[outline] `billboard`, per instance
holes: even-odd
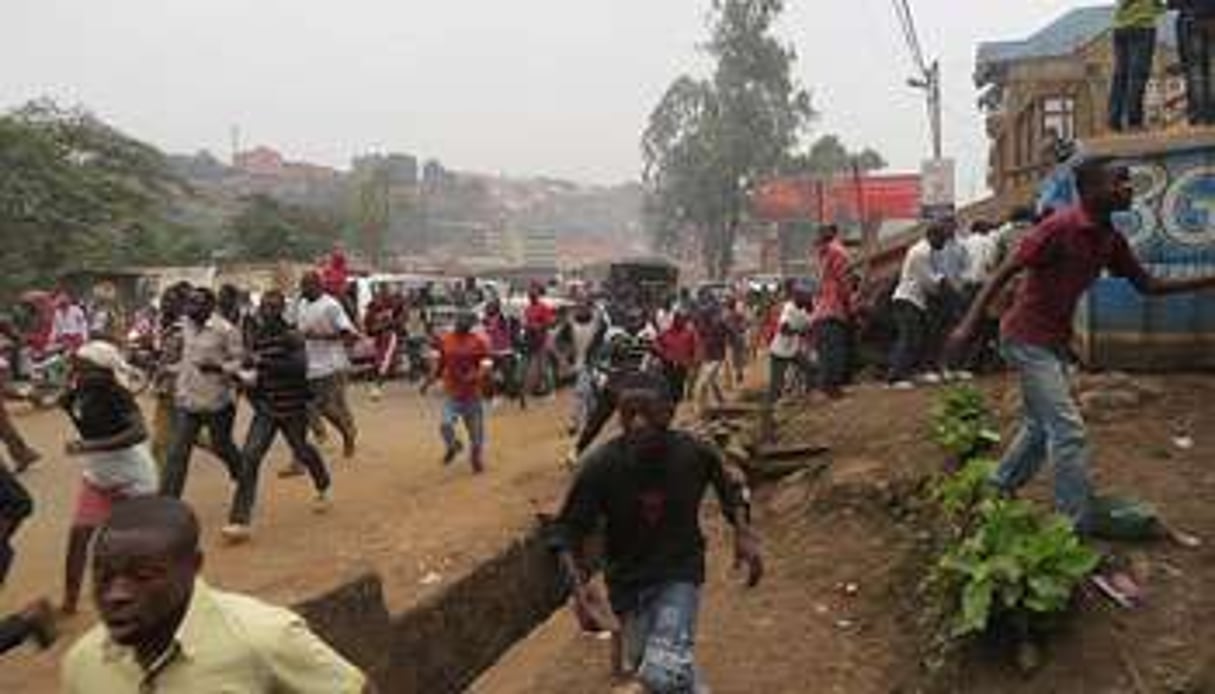
[[[920,212],[921,192],[920,176],[915,174],[863,176],[858,180],[847,175],[824,181],[808,176],[794,176],[772,179],[760,185],[752,198],[752,213],[758,221],[774,223],[804,221],[848,224],[860,221],[877,221],[918,218]]]

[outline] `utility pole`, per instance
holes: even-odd
[[[936,160],[942,159],[942,115],[941,74],[939,61],[934,61],[931,65],[923,67],[921,75],[908,80],[908,86],[925,91],[931,138],[932,158]]]

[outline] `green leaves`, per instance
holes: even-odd
[[[1045,512],[1028,502],[1000,498],[989,483],[997,464],[990,459],[968,457],[960,470],[937,481],[932,493],[950,527],[950,535],[932,577],[934,585],[942,587],[952,614],[950,636],[959,638],[987,631],[996,616],[1009,616],[1028,622],[1065,611],[1076,588],[1098,566],[1099,554],[1082,544],[1069,521],[1058,514]],[[992,418],[979,391],[969,388],[949,391],[934,412],[934,430],[941,445],[956,455],[971,456],[981,443],[996,444]]]

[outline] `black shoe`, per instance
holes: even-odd
[[[445,466],[450,465],[463,450],[463,444],[457,439],[446,451],[442,461]]]

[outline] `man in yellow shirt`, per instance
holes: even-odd
[[[189,507],[177,499],[145,496],[118,504],[96,538],[93,562],[95,602],[102,622],[74,645],[63,662],[64,691],[68,694],[270,694],[359,694],[373,691],[363,674],[310,631],[303,619],[291,612],[248,597],[212,589],[198,576],[202,563],[197,520]]]
[[[1151,75],[1156,43],[1156,22],[1165,11],[1165,0],[1119,0],[1115,11],[1113,36],[1114,62],[1108,112],[1110,130],[1117,132],[1142,129],[1144,123],[1144,95]]]

